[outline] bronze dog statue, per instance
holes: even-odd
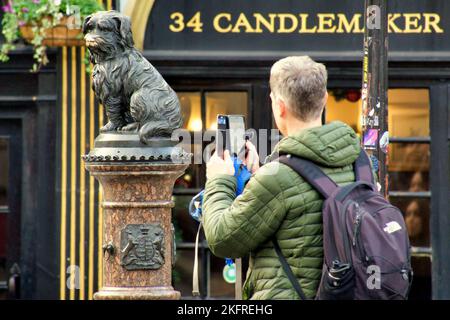
[[[130,19],[116,11],[106,11],[96,13],[86,18],[83,25],[83,32],[85,36],[86,45],[89,51],[91,61],[94,65],[93,72],[93,89],[100,102],[104,105],[109,122],[101,128],[99,132],[112,132],[116,131],[129,132],[138,132],[141,142],[146,143],[151,137],[168,137],[176,129],[182,127],[182,119],[178,97],[156,69],[150,64],[134,46]]]

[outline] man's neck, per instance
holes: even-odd
[[[318,119],[308,122],[304,122],[300,120],[293,120],[286,124],[286,130],[287,136],[290,136],[300,132],[304,130],[316,127],[318,127],[322,126],[322,120],[323,119],[319,118]]]

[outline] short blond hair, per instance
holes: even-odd
[[[327,92],[327,71],[324,65],[316,62],[308,56],[290,56],[282,59],[276,62],[271,68],[270,83],[271,90],[275,97],[281,97],[286,103],[289,109],[298,118],[303,121],[310,121],[316,119],[321,116],[324,106],[324,99]]]

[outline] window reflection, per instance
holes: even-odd
[[[175,183],[175,193],[180,190],[183,189],[196,189],[200,188],[201,178],[201,176],[200,165],[197,165],[191,164],[182,176],[177,179]],[[188,151],[190,150],[188,149],[184,149]]]
[[[327,123],[338,120],[343,122],[347,124],[354,129],[356,133],[360,134],[362,129],[361,126],[361,119],[360,114],[362,114],[361,102],[360,97],[360,90],[350,89],[333,89],[328,91],[329,97],[326,108],[325,112],[326,118]]]
[[[409,235],[411,243],[415,246],[429,246],[429,206],[426,200],[412,200],[407,206],[405,210],[405,220]]]
[[[389,111],[388,116],[389,120],[388,124],[391,137],[426,137],[430,135],[429,122],[429,93],[428,89],[391,89],[388,91]]]
[[[390,147],[389,160],[389,171],[404,171],[415,172],[419,171],[424,172],[429,172],[430,148],[429,144],[415,143],[392,143]]]
[[[247,119],[248,113],[248,97],[247,92],[215,92],[204,92],[206,104],[205,106],[206,112],[206,119],[202,119],[201,92],[177,92],[181,107],[183,119],[184,119],[184,128],[185,128],[191,131],[214,130],[217,128],[216,118],[218,114],[243,114]],[[206,127],[203,126],[206,121]]]
[[[177,92],[178,97],[180,102],[181,110],[184,122],[183,128],[187,129],[191,131],[201,131],[203,126],[201,114],[201,92]]]
[[[402,138],[409,137],[427,137],[430,135],[429,122],[430,116],[429,97],[429,93],[428,89],[391,89],[389,92],[389,126],[390,136]],[[430,149],[429,144],[419,143],[391,143],[389,153],[389,171],[393,172],[411,172],[411,176],[405,178],[409,180],[415,175],[416,179],[425,178],[429,171],[430,155]],[[417,191],[426,191],[429,187],[417,186],[413,188]],[[391,188],[391,190],[399,190],[412,191],[409,187],[400,189],[396,188]],[[394,174],[391,176],[395,179],[398,176]]]
[[[390,137],[401,138],[395,142],[391,142],[389,149],[388,165],[389,175],[389,191],[414,192],[430,192],[429,172],[430,166],[430,147],[428,143],[422,143],[427,140],[414,138],[428,138],[430,134],[430,116],[429,89],[414,89],[389,89],[388,94],[389,105],[388,116],[388,124]],[[412,247],[430,248],[430,198],[411,198],[398,193],[396,197],[391,196],[389,200],[402,211]],[[327,104],[326,113],[326,122],[338,120],[345,122],[360,132],[362,128],[360,120],[361,110],[361,103],[352,97],[350,89],[334,89],[329,91],[330,98]],[[431,299],[431,262],[430,257],[422,257],[414,256],[412,260],[414,274],[414,279],[410,299]],[[409,137],[412,141],[400,140]]]
[[[417,170],[415,171],[390,171],[389,176],[390,181],[389,183],[391,191],[399,191],[418,192],[429,191],[429,170]]]
[[[429,199],[413,198],[391,198],[390,201],[393,205],[397,206],[403,213],[411,245],[418,247],[426,247],[430,246],[430,203]]]
[[[203,132],[216,129],[217,114],[240,114],[245,116],[247,125],[251,124],[248,118],[248,92],[232,91],[201,91],[193,92],[183,91],[177,92],[181,107],[184,120],[184,128],[192,132],[191,139],[183,140],[183,149],[194,154],[194,161],[198,155],[202,160],[203,148],[213,140],[209,136],[204,139],[211,139],[200,142],[195,140]],[[198,223],[192,219],[188,212],[188,205],[193,196],[204,187],[205,175],[205,164],[192,164],[181,177],[175,182],[174,195],[173,221],[176,232],[177,254],[173,278],[173,284],[175,289],[179,290],[184,298],[190,297],[192,293],[192,275],[194,259],[194,246],[195,238],[198,227]],[[224,259],[214,257],[207,248],[200,247],[199,252],[199,277],[202,295],[209,297],[234,298],[234,285],[226,283],[223,277]],[[205,239],[201,235],[201,240]]]
[[[185,242],[194,243],[199,223],[194,220],[190,215],[187,210],[188,207],[193,195],[175,195],[174,198],[175,206],[172,211],[174,220],[174,224],[176,231],[176,239],[177,243]]]
[[[416,192],[425,191],[429,189],[428,184],[428,174],[429,173],[420,171],[415,171],[411,178],[409,189],[408,191],[412,192]],[[427,181],[425,184],[425,175],[427,177]]]
[[[214,131],[217,127],[216,119],[218,114],[237,114],[244,115],[246,119],[248,126],[247,101],[247,92],[205,92],[206,102],[206,128]]]

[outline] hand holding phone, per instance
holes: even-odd
[[[246,148],[245,159],[244,163],[248,169],[252,174],[256,172],[259,169],[260,165],[259,166],[260,161],[258,153],[255,146],[248,140],[247,139],[245,146]]]
[[[245,136],[245,120],[244,116],[240,115],[217,115],[217,123],[218,125],[216,139],[216,148],[218,156],[223,158],[223,154],[224,150],[229,150],[231,157],[235,157],[241,160],[242,162],[245,161],[245,145],[246,141]]]

